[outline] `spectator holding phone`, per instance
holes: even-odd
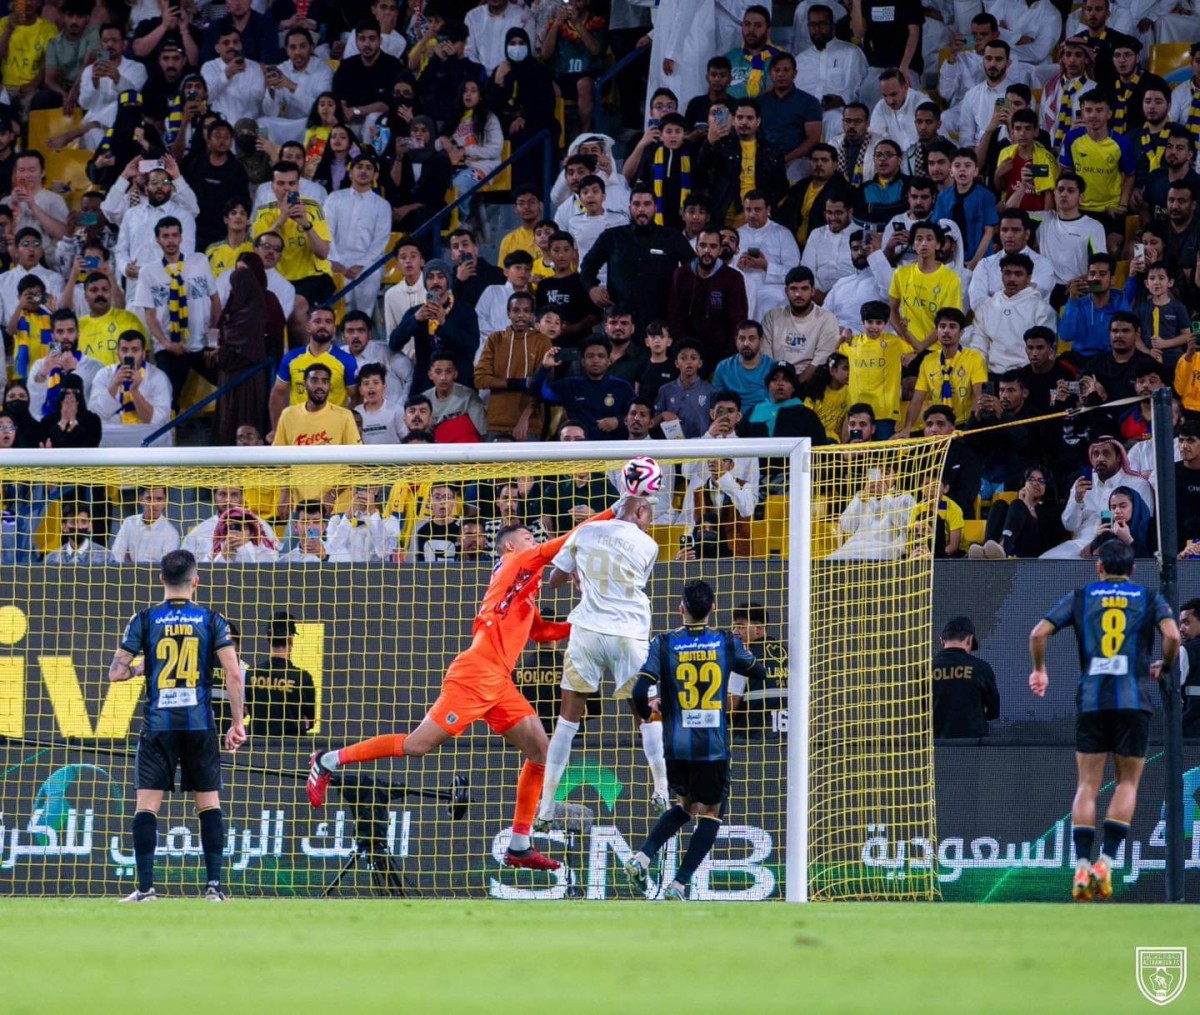
[[[1116,268],[1115,258],[1104,252],[1094,252],[1089,257],[1086,277],[1072,280],[1067,288],[1069,298],[1059,325],[1059,339],[1071,345],[1072,351],[1084,359],[1107,351],[1109,347],[1109,324],[1116,313],[1130,309],[1123,292],[1111,288]]]

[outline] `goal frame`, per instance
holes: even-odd
[[[689,461],[731,456],[788,459],[789,552],[787,564],[788,652],[788,728],[786,761],[785,842],[785,902],[809,902],[808,882],[809,746],[810,729],[811,569],[812,449],[809,438],[760,438],[728,440],[706,438],[668,442],[629,441],[548,443],[518,442],[435,445],[399,445],[131,448],[60,449],[11,449],[0,455],[0,467],[41,469],[230,467],[237,468],[342,465],[458,465],[532,462],[619,461],[647,453],[647,443],[665,459]]]

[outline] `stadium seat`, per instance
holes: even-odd
[[[48,157],[52,154],[46,143],[49,138],[79,125],[82,121],[82,112],[78,111],[71,117],[65,116],[60,108],[52,110],[32,110],[29,115],[27,148],[40,151]]]
[[[58,549],[63,544],[62,527],[62,501],[57,498],[47,500],[45,513],[40,520],[33,537],[33,547],[36,552],[46,554]]]
[[[189,375],[180,394],[180,410],[185,411],[215,391],[215,387],[204,378],[193,371]],[[216,401],[210,403],[199,411],[201,415],[215,412]]]
[[[83,150],[65,149],[57,152],[49,151],[45,153],[46,166],[45,170],[46,186],[53,190],[55,184],[69,184],[69,190],[62,195],[73,211],[79,208],[83,194],[93,187],[85,172],[93,153]]]
[[[1188,79],[1190,58],[1189,52],[1190,44],[1186,42],[1179,43],[1158,43],[1151,46],[1150,73],[1163,77],[1174,85]]]
[[[992,505],[998,502],[1010,504],[1018,498],[1018,491],[998,491],[993,494],[992,501]]]
[[[982,544],[985,538],[986,522],[978,520],[966,520],[964,524],[961,548],[965,550],[967,546],[972,545]]]
[[[1113,278],[1113,284],[1115,288],[1123,289],[1129,276],[1130,264],[1129,260],[1119,260],[1116,265],[1116,269]]]
[[[383,287],[399,284],[403,277],[399,270],[394,257],[385,263],[381,278]],[[391,232],[387,248],[391,251],[405,234],[398,232]]]
[[[655,540],[659,547],[660,553],[660,559],[673,561],[679,550],[680,540],[687,532],[687,528],[682,525],[656,525],[651,527],[650,534]]]
[[[512,191],[512,166],[506,166],[493,180],[480,189],[481,193],[489,195],[505,195]],[[509,159],[512,154],[512,147],[510,142],[506,139],[503,143],[501,154],[501,161]]]

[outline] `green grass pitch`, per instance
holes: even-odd
[[[119,906],[112,900],[0,899],[0,1010],[9,1015],[125,1015],[153,1011],[219,1015],[463,1013],[727,1013],[802,1012],[808,1015],[950,1015],[1039,1012],[1063,1015],[1154,1011],[1134,985],[1135,947],[1191,946],[1192,960],[1200,962],[1200,927],[1195,906],[822,904],[512,903],[499,902],[236,900],[223,907],[180,898],[141,906]],[[1196,973],[1169,1010],[1200,1011],[1200,973]]]

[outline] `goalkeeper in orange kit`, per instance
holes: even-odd
[[[306,792],[313,807],[321,808],[333,773],[343,766],[399,756],[422,757],[481,719],[496,733],[521,750],[526,758],[519,777],[511,839],[504,861],[506,866],[551,871],[561,866],[531,846],[530,834],[543,782],[548,739],[534,709],[513,683],[512,672],[529,639],[539,642],[559,641],[570,635],[570,624],[543,621],[535,601],[544,571],[564,545],[571,533],[539,545],[526,527],[514,524],[498,531],[495,542],[500,557],[473,625],[472,644],[449,665],[440,695],[413,733],[383,735],[334,751],[312,753]],[[611,519],[611,509],[590,520]]]

